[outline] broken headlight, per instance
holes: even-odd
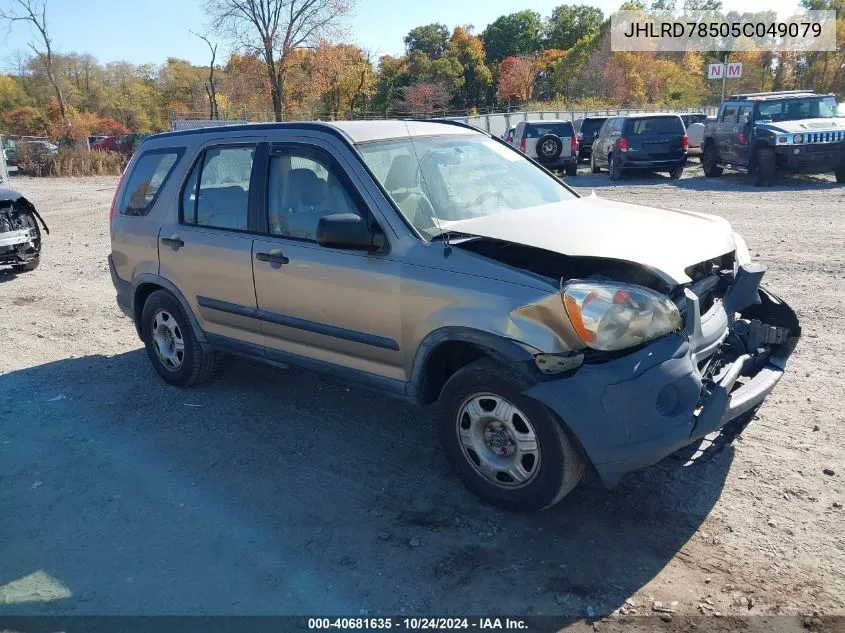
[[[679,329],[682,325],[682,319],[676,306],[665,296],[641,286],[611,282],[577,282],[563,285],[562,292],[565,309],[573,327],[584,344],[594,349],[605,351],[620,350],[638,345]]]

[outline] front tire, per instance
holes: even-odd
[[[773,184],[776,172],[776,159],[774,150],[770,148],[764,147],[757,150],[755,164],[755,186],[769,186]]]
[[[595,157],[595,153],[592,153],[590,157],[590,165],[591,173],[593,174],[597,174],[601,172],[600,167],[596,164]]]
[[[584,462],[559,421],[544,405],[523,395],[523,390],[531,383],[517,371],[485,357],[469,364],[454,374],[444,386],[438,404],[438,420],[440,441],[448,459],[467,488],[487,502],[511,511],[530,512],[542,510],[556,504],[581,481],[584,471]]]
[[[845,183],[845,167],[840,167],[835,169],[835,177],[837,183]]]
[[[196,338],[189,320],[178,300],[166,290],[159,290],[152,293],[144,304],[141,317],[142,338],[152,365],[163,379],[170,384],[182,387],[197,385],[208,380],[213,374],[216,367],[217,353],[203,350]]]
[[[669,171],[670,178],[676,180],[681,178],[684,172],[684,167],[680,166],[682,167],[677,167]]]
[[[566,176],[571,177],[577,176],[577,163],[573,164],[567,164],[565,167],[565,172]]]

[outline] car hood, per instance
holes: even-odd
[[[768,128],[785,132],[792,133],[807,132],[827,130],[845,130],[845,118],[839,117],[835,118],[815,118],[800,120],[775,122],[763,124]]]
[[[672,284],[682,284],[691,281],[685,270],[689,266],[732,252],[736,247],[733,230],[728,222],[720,217],[683,210],[672,210],[602,199],[594,195],[562,202],[517,210],[509,210],[492,215],[455,221],[441,221],[443,228],[463,234],[505,241],[570,256],[603,258],[632,262],[648,267]]]

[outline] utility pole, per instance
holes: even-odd
[[[726,86],[727,70],[728,58],[728,54],[725,54],[723,59],[722,82],[721,95],[721,99],[720,103],[725,101],[725,97]]]

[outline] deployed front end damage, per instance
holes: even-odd
[[[537,367],[547,376],[524,392],[554,410],[574,434],[605,484],[614,486],[625,473],[652,464],[731,423],[745,423],[782,377],[785,365],[802,332],[793,309],[759,285],[766,267],[750,262],[733,270],[718,270],[714,264],[706,274],[694,275],[694,282],[677,287],[671,297],[682,319],[682,328],[630,349],[603,353],[590,349],[573,350],[571,346],[575,333],[565,317],[552,324],[549,314],[562,314],[542,306],[528,306],[511,314],[517,321],[537,319],[559,333],[558,348],[571,350],[536,356]]]
[[[37,266],[40,260],[42,241],[42,228],[45,234],[49,234],[49,230],[32,203],[19,193],[11,190],[0,188],[0,266],[10,266],[17,272],[31,271]]]

